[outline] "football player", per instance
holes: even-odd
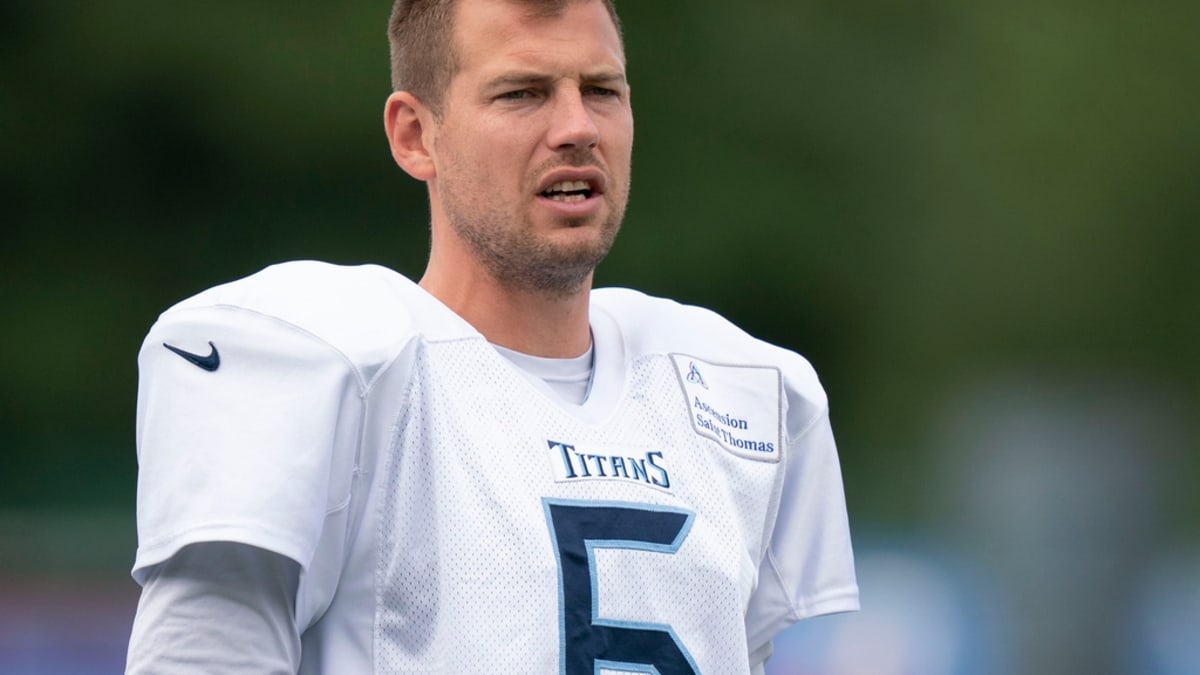
[[[824,392],[809,364],[798,354],[751,337],[710,311],[618,288],[592,290],[592,275],[617,235],[629,195],[633,116],[620,26],[610,0],[397,0],[390,22],[394,92],[385,103],[384,126],[395,163],[429,190],[432,244],[427,268],[417,284],[383,267],[290,262],[203,292],[163,312],[141,347],[138,401],[138,548],[133,574],[143,589],[129,649],[128,672],[277,673],[761,673],[774,635],[798,619],[857,608],[858,598],[841,478]]]

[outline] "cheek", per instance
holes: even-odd
[[[500,171],[507,172],[517,170],[529,156],[535,143],[528,138],[532,134],[519,122],[489,124],[481,127],[471,140],[480,169],[486,167],[490,171]]]
[[[478,186],[488,186],[492,188],[503,184],[516,168],[516,163],[511,150],[502,139],[481,135],[473,138],[458,138],[453,146],[443,153],[445,162],[453,165],[453,173],[461,179],[468,180]]]
[[[632,153],[634,132],[632,116],[628,115],[611,120],[607,130],[608,146],[608,154],[613,162],[628,166]]]

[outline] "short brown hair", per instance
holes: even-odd
[[[454,14],[457,0],[395,0],[389,22],[389,37],[391,60],[391,78],[393,91],[408,91],[426,104],[436,113],[440,113],[443,96],[459,66],[458,57],[453,42]],[[584,0],[510,0],[516,4],[523,5],[538,16],[557,16],[570,3]],[[605,6],[620,37],[621,25],[612,0],[598,0]]]

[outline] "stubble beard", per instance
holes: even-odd
[[[604,197],[608,207],[606,216],[597,225],[593,218],[561,221],[565,229],[597,227],[596,235],[571,243],[558,243],[545,236],[539,236],[534,227],[517,212],[517,207],[493,208],[484,200],[473,200],[462,190],[447,189],[443,194],[443,202],[449,222],[456,235],[468,245],[492,277],[500,284],[515,290],[533,292],[554,298],[570,296],[584,289],[595,269],[611,249],[621,225],[628,193],[628,181],[624,186],[610,185]]]

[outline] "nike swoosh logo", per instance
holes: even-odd
[[[163,346],[180,356],[191,363],[209,372],[216,371],[220,364],[220,356],[218,351],[214,344],[210,341],[208,343],[211,349],[210,353],[206,357],[180,349],[164,342]]]

